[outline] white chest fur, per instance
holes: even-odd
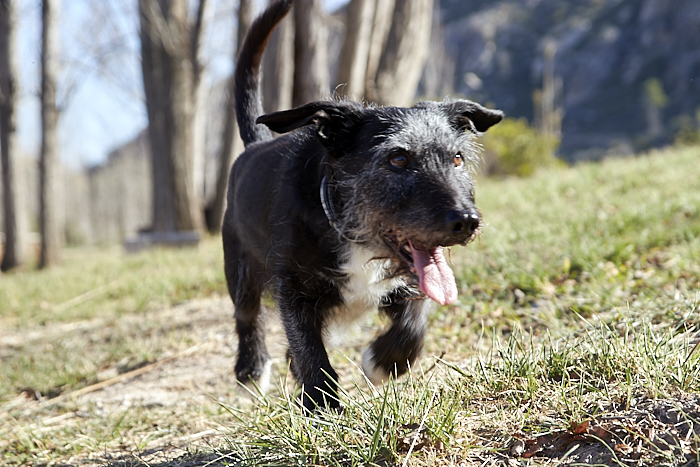
[[[341,290],[344,305],[338,312],[337,320],[347,322],[354,321],[358,319],[368,311],[377,309],[384,297],[397,288],[407,285],[405,279],[401,277],[389,277],[390,260],[384,259],[374,259],[377,255],[370,250],[356,245],[350,245],[347,252],[345,261],[340,268],[348,279]]]

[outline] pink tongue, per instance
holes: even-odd
[[[442,305],[446,305],[455,301],[457,297],[457,289],[454,275],[446,261],[442,251],[442,246],[429,250],[420,249],[416,248],[409,242],[411,248],[414,266],[419,277],[421,290],[429,297]]]

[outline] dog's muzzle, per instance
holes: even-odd
[[[429,243],[407,235],[396,232],[383,236],[384,242],[394,252],[394,256],[399,262],[404,271],[417,278],[420,289],[423,294],[443,305],[451,303],[457,298],[457,289],[454,275],[443,254],[443,248],[458,244],[466,244],[475,237],[481,222],[478,211],[471,209],[465,210],[451,210],[445,216],[445,222],[442,231],[433,232],[433,241]]]

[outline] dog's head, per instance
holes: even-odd
[[[315,102],[293,109],[262,116],[257,121],[282,134],[312,124],[317,140],[325,149],[329,183],[332,188],[334,202],[338,207],[340,230],[349,237],[357,239],[376,251],[377,255],[396,259],[397,272],[416,276],[424,293],[440,303],[448,303],[456,299],[456,287],[453,275],[444,258],[441,248],[459,244],[465,244],[474,238],[480,226],[480,214],[475,205],[472,171],[480,150],[475,138],[501,120],[503,113],[466,100],[448,100],[441,102],[421,102],[410,108],[384,107],[365,107],[349,101],[329,101]]]

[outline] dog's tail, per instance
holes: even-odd
[[[270,36],[276,25],[281,21],[291,8],[293,0],[279,0],[270,5],[261,15],[254,20],[247,32],[238,56],[234,76],[235,92],[234,90],[236,115],[241,137],[246,146],[254,142],[271,139],[272,135],[269,129],[263,125],[256,125],[256,119],[263,114],[260,86],[260,72],[262,56]]]

